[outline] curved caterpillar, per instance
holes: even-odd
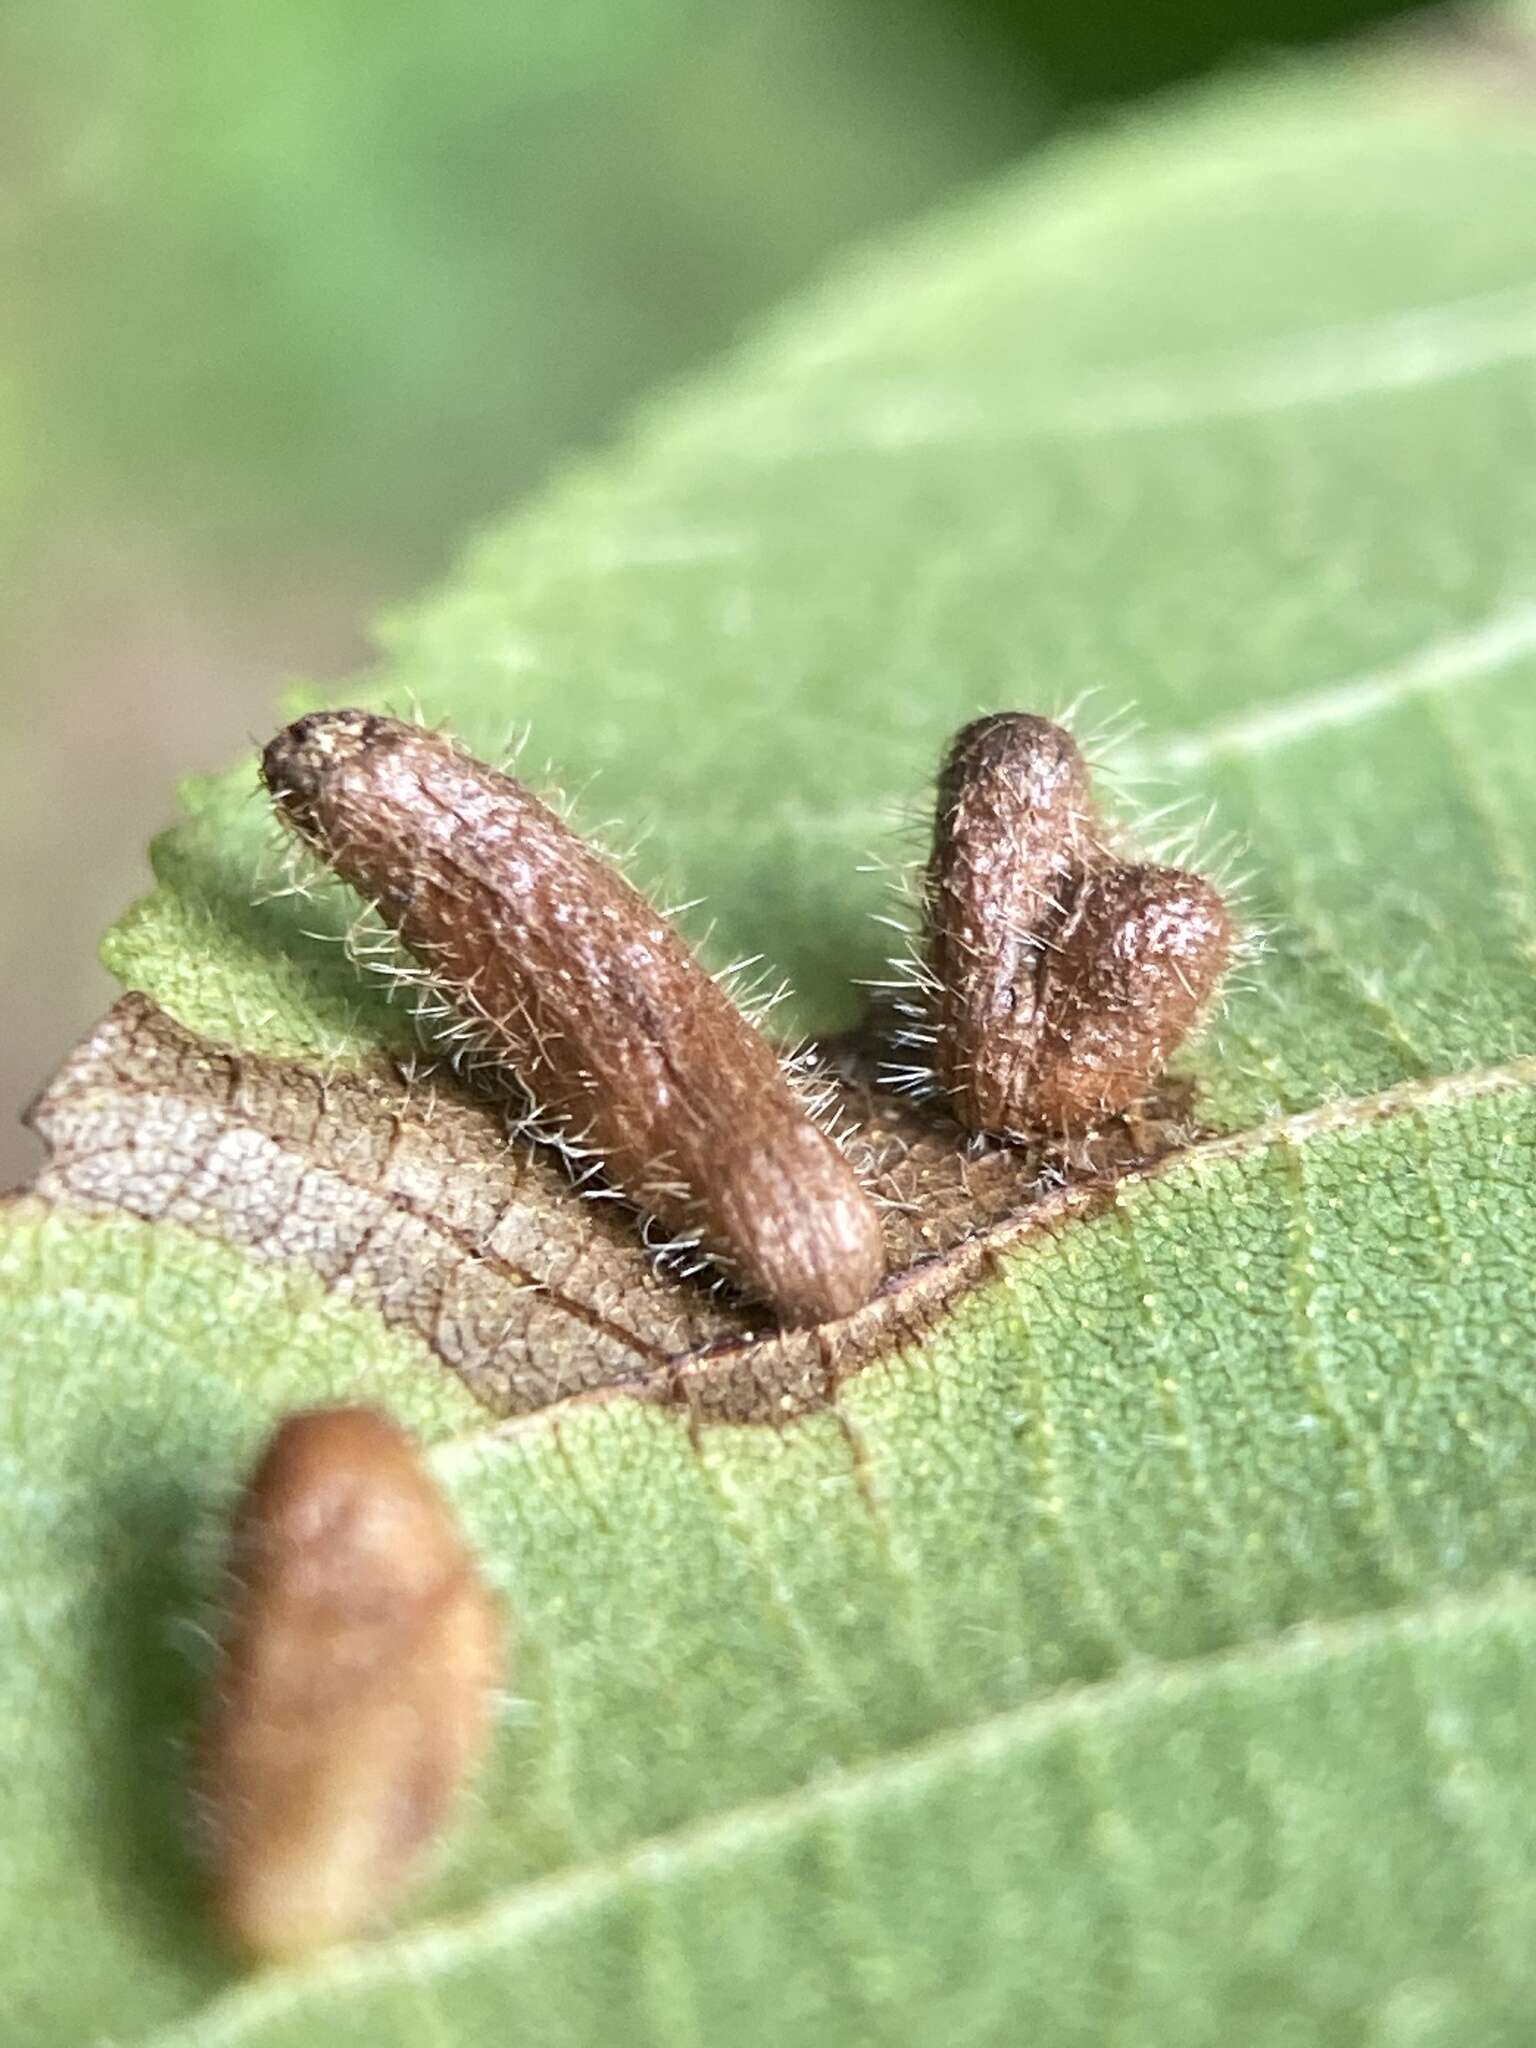
[[[1215,997],[1233,952],[1233,924],[1222,894],[1206,878],[1180,869],[1125,862],[1117,858],[1094,805],[1086,764],[1069,732],[1048,720],[1028,714],[995,714],[964,727],[951,745],[940,776],[932,852],[923,887],[928,952],[922,981],[933,997],[934,1065],[956,1120],[972,1131],[1012,1137],[1088,1130],[1139,1103]]]

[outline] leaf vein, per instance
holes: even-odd
[[[1457,1593],[1286,1630],[1267,1641],[1163,1662],[1146,1660],[1106,1678],[941,1733],[868,1762],[831,1771],[792,1791],[735,1808],[560,1874],[520,1886],[460,1920],[426,1924],[390,1940],[332,1950],[312,1964],[268,1972],[217,1997],[200,2012],[131,2043],[124,2037],[102,2036],[96,2048],[222,2048],[305,2001],[414,1975],[419,1982],[609,1900],[629,1885],[665,1883],[676,1876],[726,1864],[738,1853],[802,1828],[869,1810],[892,1796],[906,1795],[955,1769],[987,1765],[1058,1734],[1073,1735],[1149,1707],[1182,1707],[1211,1687],[1293,1676],[1396,1645],[1413,1648],[1454,1632],[1503,1625],[1536,1634],[1536,1583],[1509,1574],[1475,1594]]]

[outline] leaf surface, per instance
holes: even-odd
[[[1522,118],[1373,64],[1347,62],[1211,94],[1084,143],[868,260],[479,546],[449,587],[397,621],[371,699],[447,717],[482,750],[522,723],[597,814],[655,821],[639,871],[710,901],[719,958],[760,950],[793,972],[802,1026],[848,1022],[852,975],[879,970],[878,879],[856,872],[959,719],[996,705],[1137,704],[1143,728],[1112,760],[1240,835],[1269,949],[1193,1062],[1213,1138],[1091,1216],[996,1252],[986,1281],[792,1430],[704,1427],[630,1400],[490,1427],[428,1339],[286,1258],[255,1260],[175,1222],[93,1212],[67,1186],[11,1205],[0,1310],[15,1375],[0,1710],[23,1755],[0,1875],[29,1931],[4,1968],[19,2040],[176,2044],[990,2040],[1418,2044],[1518,2039],[1532,2005],[1536,1496],[1533,946],[1536,942],[1535,138]],[[203,1936],[174,1824],[196,1663],[171,1641],[218,1591],[207,1533],[266,1419],[342,1388],[371,1390],[420,1427],[525,1641],[494,1759],[431,1885],[395,1934],[238,1985]],[[401,1023],[307,927],[344,907],[251,901],[270,842],[248,769],[189,791],[187,821],[156,848],[157,889],[108,942],[119,975],[200,1037],[344,1077],[403,1041]]]

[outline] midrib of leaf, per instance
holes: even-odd
[[[143,2048],[223,2048],[293,2014],[309,2026],[335,1997],[398,1983],[430,1999],[433,1984],[478,1955],[495,1954],[515,1972],[519,1945],[618,1897],[708,1876],[759,1844],[808,1834],[821,1824],[1013,1759],[1085,1723],[1155,1714],[1174,1728],[1213,1691],[1228,1687],[1285,1693],[1290,1682],[1328,1664],[1346,1668],[1391,1645],[1428,1655],[1455,1653],[1461,1639],[1490,1633],[1520,1636],[1536,1663],[1536,1595],[1529,1580],[1513,1579],[1491,1592],[1412,1599],[1326,1624],[1303,1623],[1270,1639],[1168,1660],[1123,1645],[1125,1660],[1108,1679],[1069,1687],[1026,1706],[993,1714],[821,1776],[809,1787],[710,1814],[708,1820],[644,1841],[492,1899],[465,1917],[420,1923],[388,1944],[373,1943],[340,1952],[311,1967],[236,1989],[190,2020],[147,2037]],[[1237,1159],[1262,1146],[1303,1147],[1319,1138],[1536,1084],[1536,1057],[1512,1065],[1411,1084],[1374,1099],[1343,1102],[1197,1148],[1196,1159]],[[434,1467],[451,1491],[457,1476],[496,1457],[499,1444],[549,1435],[558,1413],[458,1433],[433,1453]],[[1469,1845],[1474,1862],[1488,1861],[1488,1845],[1475,1831]],[[794,1623],[792,1588],[785,1609]]]
[[[784,1688],[748,1782],[803,1783],[793,1756],[795,1722],[821,1722],[827,1751],[816,1778],[841,1757],[837,1778],[860,1751],[856,1730],[875,1704],[898,1672],[926,1675],[928,1700],[915,1693],[904,1710],[916,1729],[875,1740],[868,1759],[923,1746],[932,1733],[990,1717],[976,1708],[1014,1689],[998,1662],[1008,1638],[1039,1638],[1040,1675],[1024,1684],[1028,1692],[1144,1664],[1197,1666],[1233,1642],[1261,1643],[1284,1613],[1267,1590],[1282,1560],[1261,1547],[1233,1584],[1248,1584],[1224,1614],[1187,1596],[1148,1620],[1126,1578],[1134,1552],[1104,1571],[1105,1528],[1129,1531],[1136,1526],[1132,1500],[1112,1488],[1102,1510],[1082,1495],[1082,1444],[1055,1466],[1062,1500],[1038,1499],[1020,1487],[1019,1444],[1006,1451],[1011,1477],[989,1476],[987,1444],[1038,1370],[1030,1348],[1041,1341],[1041,1310],[1067,1287],[1058,1311],[1066,1328],[1082,1328],[1084,1312],[1103,1316],[1100,1245],[1121,1228],[1110,1218],[1076,1238],[1078,1282],[1035,1248],[1010,1259],[1007,1280],[978,1296],[944,1345],[901,1361],[847,1390],[842,1421],[865,1473],[861,1482],[833,1450],[837,1437],[808,1428],[787,1438],[765,1467],[762,1439],[746,1432],[737,1451],[733,1432],[708,1433],[693,1447],[683,1431],[657,1430],[659,1419],[634,1411],[632,1427],[620,1413],[550,1415],[501,1430],[457,1430],[435,1455],[443,1479],[457,1498],[522,1629],[520,1689],[526,1688],[529,1668],[549,1673],[537,1685],[539,1739],[530,1746],[528,1723],[515,1724],[493,1791],[456,1847],[446,1954],[451,1955],[464,1902],[505,1888],[474,1883],[477,1868],[522,1861],[531,1811],[550,1812],[557,1782],[574,1766],[577,1792],[598,1753],[590,1745],[635,1740],[639,1727],[627,1727],[602,1696],[618,1681],[621,1698],[640,1679],[648,1705],[640,1725],[681,1712],[678,1689],[683,1670],[717,1636],[738,1631],[730,1609],[745,1584],[769,1586],[791,1656],[786,1664],[782,1647],[770,1657]],[[1302,1155],[1321,1149],[1320,1186],[1348,1190],[1351,1158],[1371,1184],[1382,1178],[1382,1144],[1421,1119],[1439,1131],[1434,1156],[1473,1161],[1489,1151],[1476,1119],[1502,1098],[1529,1101],[1528,1067],[1400,1094],[1389,1103],[1338,1105],[1274,1134],[1269,1150]],[[1204,1207],[1226,1220],[1230,1251],[1220,1259],[1204,1254],[1207,1282],[1218,1305],[1243,1284],[1244,1233],[1231,1234],[1259,1160],[1245,1141],[1216,1156],[1195,1156],[1166,1178],[1126,1188],[1126,1221],[1141,1249],[1139,1267],[1117,1283],[1113,1319],[1130,1384],[1163,1368],[1148,1356],[1149,1332],[1135,1329],[1135,1302],[1147,1276],[1169,1273],[1146,1222],[1189,1211],[1176,1183],[1204,1185]],[[1527,1485],[1511,1492],[1508,1509],[1491,1530],[1478,1531],[1475,1494],[1465,1501],[1453,1484],[1447,1489],[1448,1553],[1463,1552],[1459,1564],[1440,1561],[1438,1541],[1427,1550],[1422,1526],[1407,1533],[1415,1579],[1423,1587],[1483,1585],[1497,1569],[1536,1560]],[[743,1560],[721,1576],[719,1563],[699,1582],[705,1610],[684,1590],[705,1561],[690,1550],[675,1527],[679,1500],[696,1483],[684,1477],[697,1459],[739,1471],[732,1514],[722,1522],[715,1487],[706,1477],[704,1509],[716,1528],[712,1539]],[[1301,1570],[1306,1592],[1289,1596],[1307,1612],[1357,1614],[1402,1601],[1402,1584],[1360,1575],[1363,1554],[1343,1579],[1321,1554]],[[712,1802],[708,1778],[690,1760],[673,1791],[653,1791],[672,1822],[660,1832],[671,1836],[686,1817],[730,1815],[762,1804],[760,1795]],[[832,1559],[847,1581],[842,1597],[866,1610],[861,1629],[877,1626],[886,1639],[877,1678],[840,1662],[857,1639],[825,1609]],[[1252,1369],[1242,1347],[1243,1319],[1224,1312],[1214,1326],[1223,1337],[1190,1335],[1193,1359],[1221,1360],[1217,1376]],[[1073,1362],[1063,1359],[1067,1377],[1051,1396],[1058,1434],[1093,1416],[1094,1372],[1080,1380]],[[1274,1498],[1260,1497],[1225,1518],[1234,1564],[1293,1485],[1277,1472]],[[200,1520],[199,1501],[226,1485],[239,1448],[222,1444],[202,1471],[177,1479],[187,1493],[186,1520]],[[364,1988],[387,1981],[383,1958],[362,1952],[354,1963],[318,1977],[328,2027],[330,1991],[343,1984]],[[397,2018],[409,2040],[423,2020],[416,1998],[428,1995],[419,1987],[403,2014],[357,2016],[357,2038],[389,2043]],[[573,1845],[576,1865],[607,1864],[599,1845],[614,1836],[614,1814],[598,1820],[590,1810]],[[1041,1509],[1054,1516],[1060,1539],[1031,1561],[1036,1544],[1012,1533],[1010,1518]],[[241,1441],[248,1441],[263,1402],[285,1398],[276,1386],[254,1383],[229,1391],[238,1401]],[[1466,1421],[1475,1440],[1499,1415],[1494,1360]],[[275,1983],[268,1992],[236,1997],[236,2012],[280,2015],[291,2009]],[[1188,1413],[1200,1429],[1221,1412],[1215,1380],[1202,1392],[1197,1372]],[[582,1608],[597,1593],[608,1640],[589,1643],[587,1624],[567,1611],[574,1596]],[[926,1832],[907,1848],[899,1882],[911,1885],[936,1846]],[[574,1757],[549,1776],[550,1738],[558,1745],[573,1715],[581,1726]],[[1253,1410],[1252,1426],[1283,1442],[1284,1416],[1270,1413],[1271,1394]],[[1410,1472],[1399,1461],[1382,1480],[1392,1501],[1410,1502]],[[611,1577],[618,1559],[643,1560],[641,1582],[625,1595]],[[1341,1561],[1358,1544],[1348,1509],[1328,1539]],[[291,2008],[298,2038],[318,2021],[302,2000],[307,1976],[295,1984]],[[1326,1494],[1300,1494],[1322,1534],[1335,1514]],[[524,1967],[516,1950],[505,1952],[510,1974],[499,1996],[520,1998]],[[348,1339],[340,1329],[329,1372],[333,1385],[345,1384]],[[659,1598],[658,1634],[639,1647],[632,1633]],[[1305,1377],[1298,1331],[1287,1321],[1283,1356]],[[1161,1575],[1154,1540],[1137,1567],[1144,1583],[1154,1587]],[[929,1467],[934,1456],[951,1461],[962,1495],[945,1501],[951,1486]],[[590,1895],[579,1885],[552,1893],[572,1915]],[[175,1234],[139,1230],[140,1237],[163,1244],[162,1264],[176,1259]],[[558,1986],[550,1989],[552,2032],[538,2031],[529,2038],[560,2039]],[[645,1523],[659,1511],[663,1553],[652,1557]],[[1097,1608],[1059,1609],[1062,1599],[1078,1603],[1095,1582],[1102,1598]],[[510,1544],[502,1519],[532,1489]],[[845,1678],[835,1708],[826,1695],[827,1674],[841,1667]],[[1180,1527],[1181,1513],[1172,1501],[1158,1507],[1165,1531]],[[1175,1703],[1166,1740],[1193,1727]],[[937,1540],[954,1555],[950,1567],[922,1549]],[[1505,1422],[1500,1429],[1516,1462],[1529,1464]],[[178,1612],[205,1595],[195,1581],[178,1601]],[[1336,1490],[1348,1485],[1329,1454],[1324,1465]],[[829,1550],[808,1573],[808,1544],[813,1540]],[[156,1912],[170,1911],[157,1882],[147,1901]],[[451,2005],[433,2020],[452,2034],[456,2013]],[[1536,1444],[1536,1418],[1525,1408],[1523,1434]],[[1029,1607],[1014,1609],[1019,1586],[1033,1586]],[[96,1224],[77,1225],[85,1253]],[[1064,1644],[1064,1661],[1052,1662],[1052,1636]],[[1196,1490],[1181,1514],[1195,1518],[1200,1495]],[[164,1616],[151,1611],[140,1626],[164,1626]],[[769,1643],[754,1636],[754,1662],[764,1656]],[[1422,1322],[1428,1299],[1414,1294],[1415,1312]],[[1335,1310],[1319,1328],[1343,1330]],[[633,1678],[623,1674],[627,1657],[641,1660]],[[872,1768],[858,1767],[852,1775],[878,1783]],[[572,2041],[607,2036],[572,2028]],[[431,1953],[433,1920],[419,1938]],[[147,1325],[151,1332],[164,1327],[163,1311]],[[913,1415],[928,1417],[924,1430],[914,1432]],[[583,1699],[589,1693],[597,1703],[597,1721]],[[57,1228],[70,1231],[69,1218],[61,1213]],[[434,1383],[426,1360],[423,1389]],[[683,1598],[662,1590],[671,1581]],[[594,1955],[594,1970],[611,1967]]]

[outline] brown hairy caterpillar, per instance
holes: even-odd
[[[371,900],[445,997],[477,1030],[492,1056],[516,1076],[557,1141],[595,1156],[617,1189],[674,1233],[699,1242],[790,1325],[844,1317],[867,1301],[885,1274],[877,1210],[833,1140],[813,1122],[771,1048],[653,906],[548,807],[513,778],[475,760],[443,734],[355,709],[308,715],[285,729],[266,747],[262,770],[278,814],[346,881]]]
[[[1062,727],[1035,715],[998,714],[975,720],[956,735],[941,771],[925,906],[934,1007],[933,1066],[958,1122],[975,1131],[1009,1130],[1025,1092],[1040,1030],[1052,935],[1065,917],[1075,875],[1092,855],[1096,820],[1087,768],[1072,736]]]
[[[1211,1001],[1231,957],[1233,925],[1219,890],[1201,876],[1172,868],[1115,864],[1082,879],[1072,911],[1055,940],[1028,1080],[1031,1111],[1041,1128],[1068,1131],[1091,1127],[1141,1102]]]
[[[406,1433],[384,1415],[365,1406],[304,1411],[284,1419],[269,1441],[234,1515],[230,1568],[237,1592],[199,1755],[199,1788],[210,1840],[215,1915],[236,1946],[261,1961],[295,1957],[355,1931],[392,1903],[442,1826],[457,1788],[485,1743],[501,1656],[499,1621],[450,1513]]]
[[[1072,737],[1059,725],[1030,714],[998,714],[972,722],[953,741],[940,777],[933,843],[923,891],[927,945],[922,981],[932,1000],[934,1070],[955,1117],[972,1132],[1009,1136],[1086,1131],[1140,1102],[1213,1000],[1232,957],[1234,928],[1223,897],[1212,883],[1185,870],[1121,862],[1096,812],[1085,763]]]

